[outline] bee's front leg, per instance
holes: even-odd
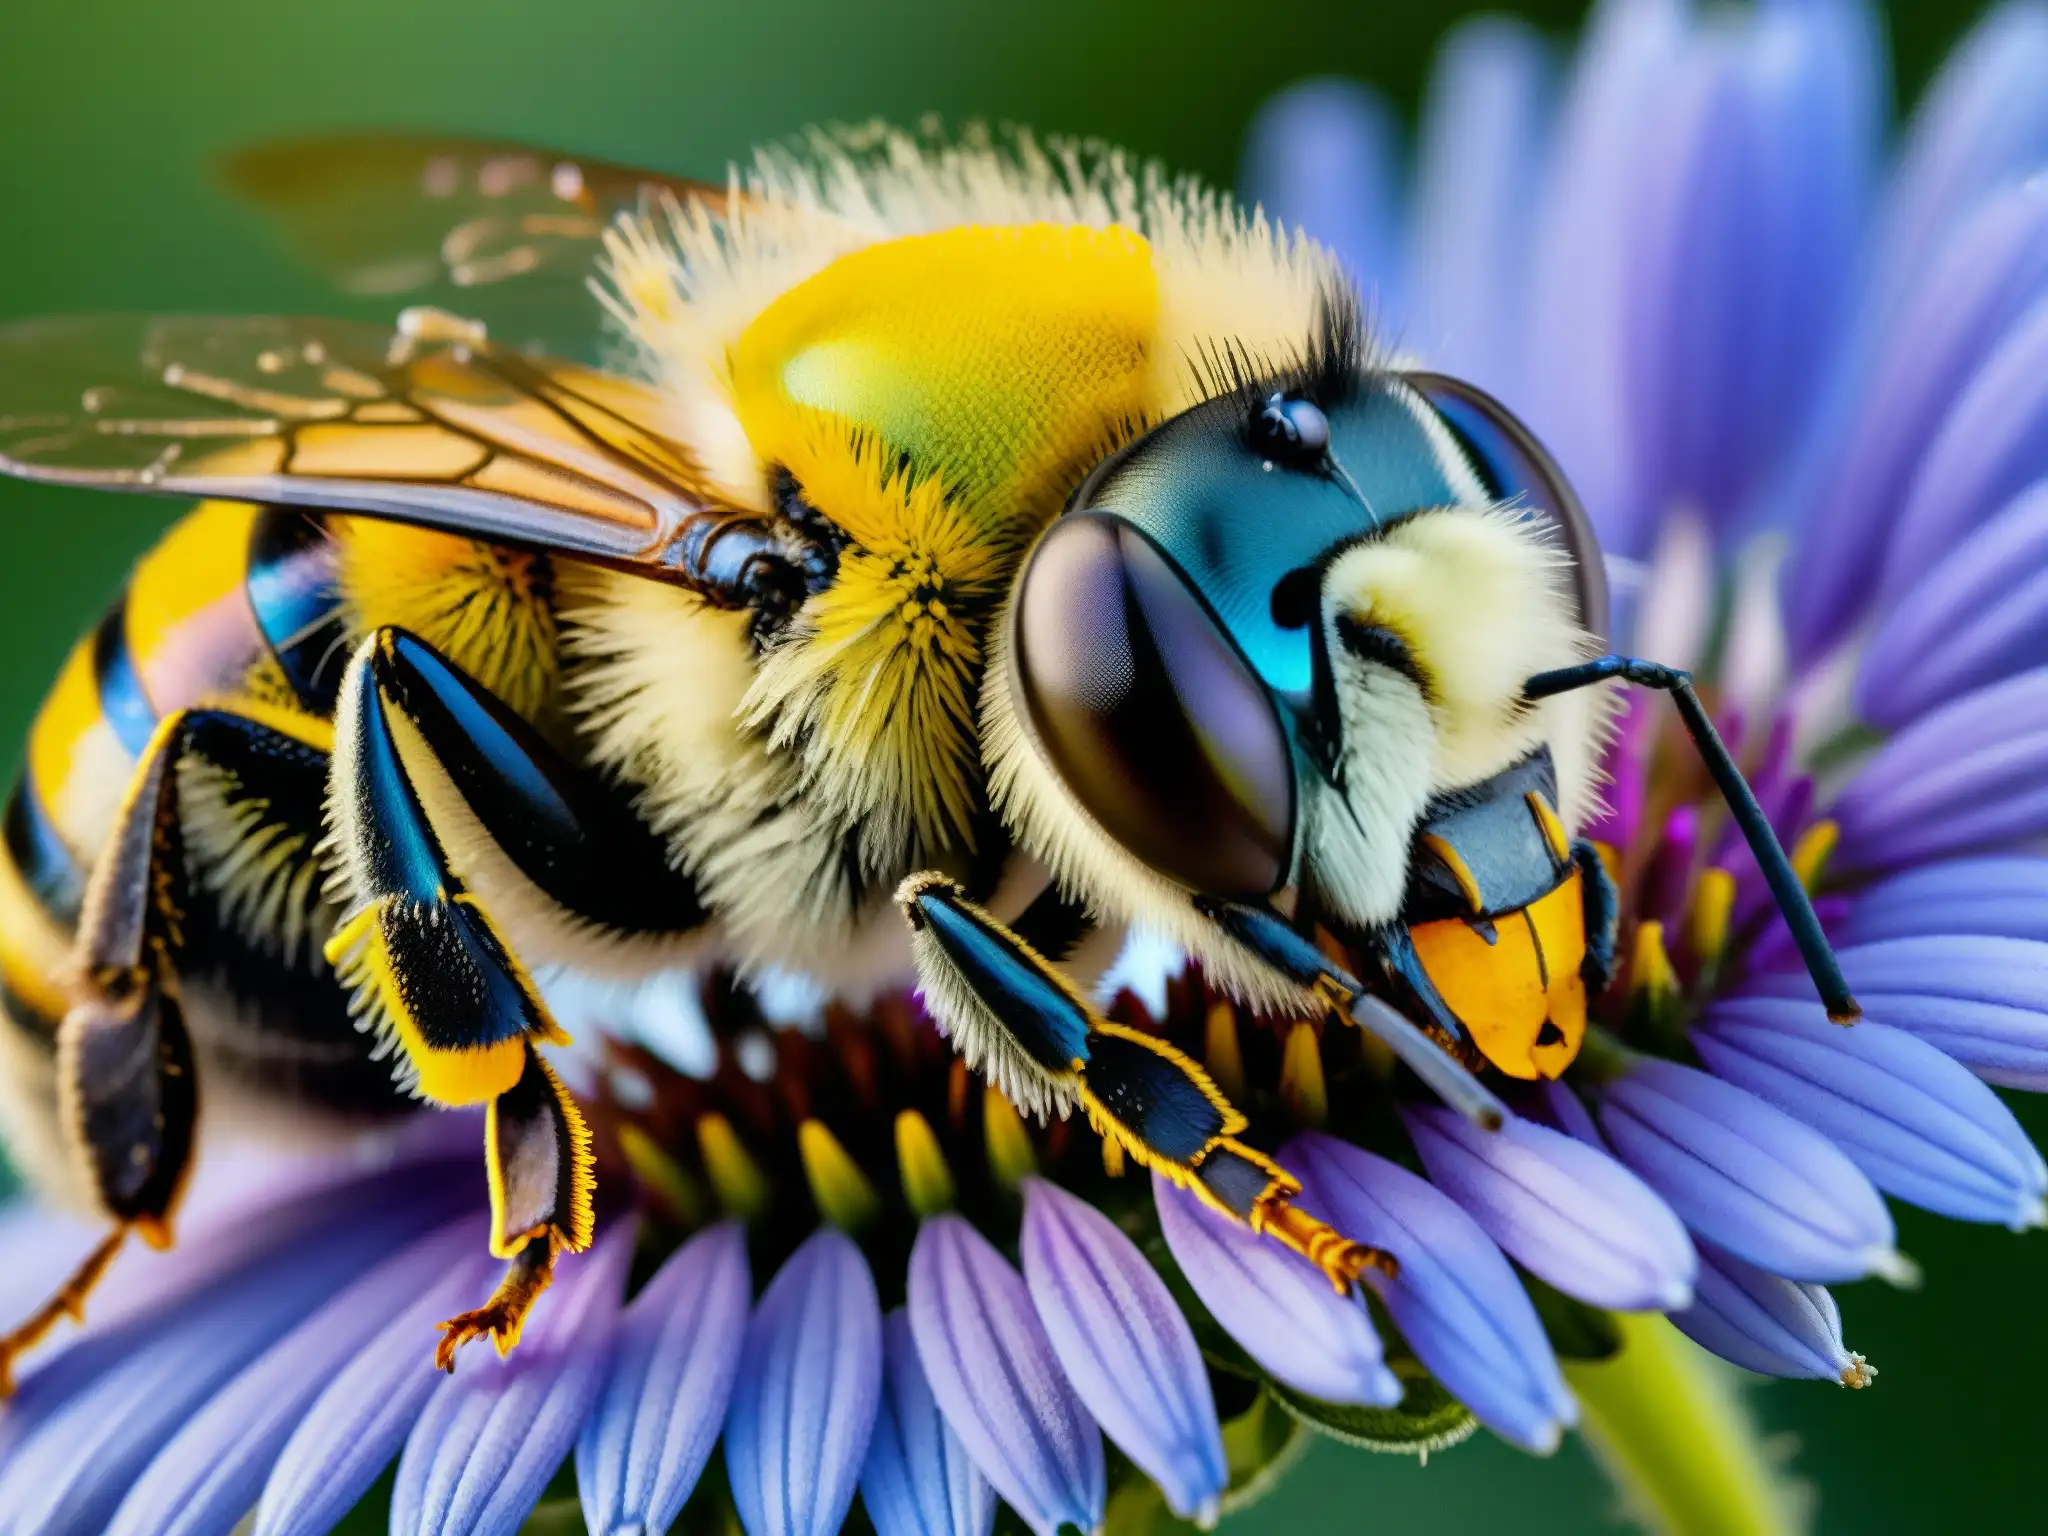
[[[1100,1018],[1063,974],[1014,932],[969,900],[956,882],[936,874],[919,874],[906,881],[897,896],[913,931],[913,947],[924,997],[957,1052],[1021,1110],[1041,1118],[1083,1107],[1094,1127],[1133,1160],[1191,1190],[1208,1205],[1253,1227],[1315,1263],[1342,1292],[1369,1266],[1392,1268],[1390,1256],[1351,1241],[1291,1203],[1301,1184],[1268,1157],[1237,1139],[1248,1123],[1197,1064],[1168,1042]]]
[[[610,859],[619,884],[635,877],[634,847],[602,847],[579,817],[572,776],[527,726],[424,643],[400,630],[371,635],[352,661],[338,700],[329,816],[335,831],[336,885],[347,912],[327,946],[329,959],[391,1049],[400,1050],[420,1095],[443,1104],[488,1103],[486,1147],[494,1255],[512,1260],[497,1291],[482,1308],[448,1321],[436,1358],[447,1369],[462,1342],[490,1334],[502,1354],[516,1344],[527,1309],[548,1286],[559,1253],[587,1249],[594,1235],[594,1165],[588,1132],[572,1098],[535,1049],[538,1043],[567,1043],[513,946],[463,874],[528,862],[558,883],[593,880],[600,859]],[[549,894],[535,883],[523,888],[530,903]]]

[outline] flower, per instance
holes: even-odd
[[[1256,1019],[1206,984],[1125,958],[1109,1011],[1198,1059],[1303,1187],[1301,1206],[1392,1257],[1357,1297],[1163,1177],[1143,1178],[1078,1120],[1035,1129],[970,1078],[906,993],[813,1008],[806,1028],[768,1029],[757,994],[722,972],[640,999],[584,1000],[607,1043],[582,1083],[610,1193],[594,1251],[566,1259],[509,1361],[472,1348],[448,1378],[431,1369],[432,1324],[489,1288],[472,1121],[351,1161],[246,1164],[213,1153],[176,1253],[122,1258],[84,1328],[33,1361],[0,1425],[0,1529],[225,1534],[253,1509],[256,1536],[319,1536],[394,1466],[393,1529],[509,1533],[540,1506],[602,1533],[660,1532],[694,1507],[758,1536],[824,1536],[859,1502],[880,1533],[988,1533],[1000,1499],[1031,1530],[1137,1531],[1164,1513],[1207,1522],[1258,1494],[1310,1430],[1385,1448],[1430,1451],[1484,1426],[1539,1453],[1574,1427],[1625,1437],[1589,1361],[1670,1341],[1662,1321],[1748,1370],[1864,1386],[1828,1284],[1907,1273],[1884,1196],[1980,1223],[2038,1225],[2048,1173],[1993,1090],[2048,1087],[2048,857],[2034,855],[2048,820],[2048,180],[2048,19],[2024,4],[1993,14],[1954,56],[1886,166],[1873,18],[1855,0],[1798,0],[1703,17],[1670,0],[1608,0],[1555,92],[1545,46],[1513,22],[1477,22],[1452,38],[1429,97],[1414,195],[1402,206],[1389,115],[1357,88],[1316,84],[1272,103],[1251,142],[1252,189],[1345,254],[1401,349],[1489,388],[1529,420],[1573,477],[1610,553],[1618,646],[1693,671],[1831,934],[1864,1021],[1829,1023],[1760,876],[1657,698],[1635,698],[1609,751],[1609,806],[1589,829],[1622,890],[1620,977],[1595,1000],[1588,1045],[1559,1082],[1500,1086],[1512,1116],[1489,1132],[1437,1105],[1365,1036],[1325,1021]],[[76,1224],[26,1211],[6,1217],[0,1303],[23,1311],[84,1242]],[[676,1053],[677,1020],[702,1012],[705,1038]]]

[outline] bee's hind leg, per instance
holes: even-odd
[[[1271,1159],[1237,1139],[1248,1123],[1197,1063],[1162,1039],[1101,1019],[1059,971],[1012,930],[967,899],[958,884],[934,873],[907,880],[897,895],[913,931],[913,949],[925,998],[958,1053],[1025,1113],[1039,1116],[1084,1108],[1095,1128],[1133,1160],[1190,1190],[1211,1207],[1248,1225],[1315,1263],[1340,1291],[1348,1291],[1367,1267],[1392,1268],[1389,1256],[1349,1240],[1292,1203],[1301,1184]]]

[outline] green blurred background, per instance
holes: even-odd
[[[335,302],[209,184],[209,160],[236,143],[321,127],[391,125],[520,137],[713,177],[753,143],[819,119],[983,118],[1109,138],[1227,183],[1250,115],[1269,92],[1309,73],[1340,73],[1374,84],[1412,120],[1429,56],[1444,31],[1478,9],[1512,9],[1565,42],[1584,10],[1570,0],[1504,6],[1360,0],[1018,0],[998,6],[938,0],[366,0],[258,5],[248,0],[0,0],[0,318],[78,310],[334,310]],[[1916,1295],[1861,1284],[1842,1293],[1848,1340],[1883,1371],[1875,1390],[1856,1394],[1812,1384],[1760,1386],[1749,1396],[1760,1421],[1819,1494],[1818,1529],[1829,1533],[2036,1529],[2046,1409],[2034,1377],[2048,1353],[2048,1239],[1969,1228],[1902,1211],[1902,1244],[1927,1266],[1928,1284]],[[1233,1532],[1394,1529],[1579,1532],[1615,1526],[1615,1499],[1577,1442],[1543,1463],[1482,1437],[1425,1465],[1325,1446],[1267,1502],[1229,1524]],[[0,491],[0,736],[10,757],[62,656],[171,506],[8,485]],[[1900,102],[1908,107],[1976,4],[1889,3]],[[2038,1141],[2048,1144],[2048,1111],[2020,1104]]]

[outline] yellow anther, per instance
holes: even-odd
[[[1832,819],[1823,819],[1813,823],[1802,832],[1790,853],[1790,863],[1803,888],[1810,894],[1815,891],[1839,842],[1839,827]]]
[[[1124,1147],[1112,1135],[1103,1134],[1101,1138],[1101,1154],[1105,1174],[1112,1178],[1122,1178],[1128,1169]]]
[[[1013,1189],[1036,1171],[1036,1159],[1029,1132],[1020,1114],[1005,1096],[993,1087],[985,1089],[983,1115],[986,1152],[990,1168],[999,1182]]]
[[[1217,999],[1210,1004],[1206,1015],[1204,1061],[1207,1072],[1221,1093],[1228,1099],[1238,1101],[1244,1098],[1245,1077],[1235,1005],[1224,999]]]
[[[845,1148],[822,1122],[809,1118],[799,1126],[798,1141],[800,1157],[814,1202],[824,1219],[846,1232],[857,1232],[869,1225],[880,1210],[880,1199],[874,1187]]]
[[[934,1215],[952,1208],[956,1197],[955,1182],[935,1132],[924,1116],[915,1110],[905,1110],[897,1116],[895,1124],[895,1146],[902,1186],[909,1205],[920,1218]]]
[[[1639,1040],[1665,1040],[1674,1036],[1681,1018],[1682,994],[1677,975],[1665,947],[1662,923],[1653,920],[1640,923],[1636,931],[1631,966],[1628,1004],[1629,1024]]]
[[[765,1176],[743,1145],[730,1121],[723,1114],[709,1113],[697,1120],[696,1131],[700,1154],[721,1208],[729,1215],[748,1220],[765,1209],[770,1191]]]
[[[1726,951],[1736,890],[1735,876],[1725,868],[1711,867],[1701,872],[1686,917],[1686,937],[1688,951],[1702,966],[1711,967],[1718,964]]]
[[[1320,1039],[1314,1027],[1306,1021],[1296,1021],[1291,1027],[1284,1044],[1280,1080],[1280,1097],[1289,1116],[1298,1125],[1307,1129],[1318,1129],[1326,1122],[1328,1114],[1328,1094],[1320,1051]]]
[[[706,1195],[694,1178],[679,1164],[640,1126],[626,1122],[617,1129],[620,1147],[639,1184],[655,1197],[671,1218],[684,1227],[695,1227],[703,1223],[709,1215]]]

